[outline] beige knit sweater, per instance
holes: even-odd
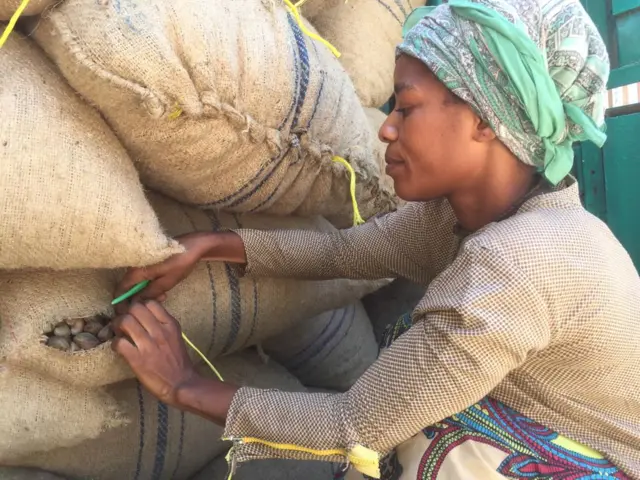
[[[356,228],[332,234],[297,231],[276,232],[238,231],[244,240],[248,258],[248,275],[324,279],[340,277],[373,279],[400,275],[429,287],[413,314],[414,326],[387,349],[350,391],[342,394],[281,393],[277,391],[242,388],[234,398],[227,421],[226,436],[232,438],[253,437],[271,442],[293,444],[317,450],[347,449],[359,444],[383,454],[418,433],[421,429],[462,410],[488,394],[549,428],[599,451],[634,478],[640,479],[640,280],[630,258],[605,224],[581,208],[576,184],[572,179],[564,188],[528,200],[513,217],[490,225],[462,240],[454,234],[455,216],[446,200],[410,204],[400,210]],[[261,444],[249,443],[234,447],[237,461],[268,457],[314,458],[306,453],[274,449]],[[330,455],[326,460],[340,461],[345,459]]]

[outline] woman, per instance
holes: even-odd
[[[244,266],[247,274],[304,278],[371,278],[403,276],[429,287],[415,311],[389,331],[388,348],[350,391],[342,394],[287,393],[238,387],[199,377],[191,367],[175,321],[157,302],[135,303],[116,323],[121,336],[114,343],[144,385],[164,402],[226,425],[226,437],[234,442],[233,459],[240,461],[266,457],[315,458],[347,462],[368,476],[387,478],[640,478],[640,280],[628,255],[605,225],[581,208],[576,182],[568,175],[572,165],[572,141],[588,139],[602,145],[603,99],[609,69],[605,46],[578,0],[454,0],[420,16],[399,47],[395,75],[396,108],[379,131],[387,146],[386,161],[398,196],[413,203],[394,213],[340,233],[240,231],[189,235],[180,239],[187,251],[158,266],[129,272],[119,288],[119,294],[145,278],[152,281],[139,300],[160,299],[202,260],[220,260]],[[383,463],[379,473],[378,458],[393,451]]]

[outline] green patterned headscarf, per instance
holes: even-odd
[[[608,55],[604,43],[592,21],[578,0],[451,0],[445,5],[417,9],[407,21],[403,43],[398,48],[398,54],[405,54],[421,60],[452,92],[465,101],[490,125],[500,140],[524,163],[537,167],[551,184],[557,184],[570,173],[573,163],[572,142],[589,140],[602,147],[604,140],[604,105],[609,69]]]

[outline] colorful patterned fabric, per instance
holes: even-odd
[[[606,85],[609,73],[609,61],[605,45],[592,21],[578,0],[450,0],[447,4],[425,11],[426,15],[416,24],[416,17],[408,19],[411,29],[398,49],[398,54],[406,54],[421,60],[451,91],[471,105],[491,126],[502,142],[524,163],[538,167],[554,186],[570,173],[573,162],[572,142],[589,140],[601,146],[607,136],[598,128],[603,126]]]
[[[458,478],[466,480],[497,478],[526,479],[581,480],[606,479],[628,479],[626,475],[600,454],[549,429],[490,397],[486,397],[479,402],[460,413],[424,429],[421,433],[404,444],[381,462],[381,480],[435,480],[439,478]],[[381,341],[381,348],[387,348],[412,326],[411,313],[407,313],[387,328]],[[459,450],[453,462],[447,462],[447,456],[455,449]],[[346,469],[335,475],[336,479],[346,478]],[[455,464],[460,459],[473,467],[473,472],[465,465]]]

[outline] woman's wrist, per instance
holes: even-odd
[[[199,234],[197,235],[202,235],[197,241],[198,243],[197,248],[200,260],[221,261],[239,264],[246,264],[246,255],[243,240],[237,233],[230,231],[226,232],[218,232]]]
[[[204,377],[196,375],[184,384],[178,386],[175,393],[176,402],[175,407],[196,414],[214,422],[221,426],[225,425],[227,415],[235,394],[239,388],[231,384],[214,379]]]

